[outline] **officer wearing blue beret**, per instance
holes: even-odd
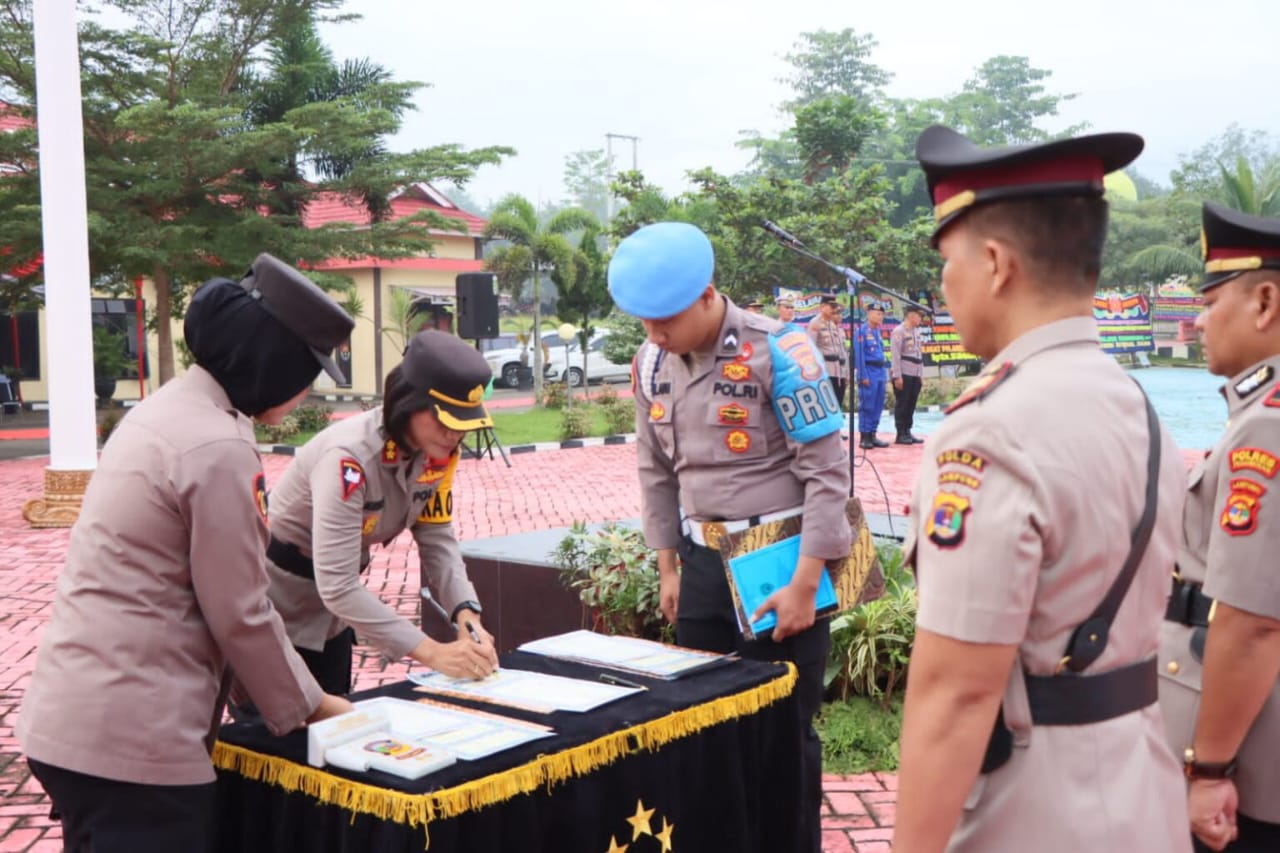
[[[620,243],[608,268],[609,291],[620,309],[642,320],[648,337],[633,361],[639,475],[642,488],[642,523],[647,544],[658,551],[663,615],[674,624],[680,645],[764,660],[795,661],[804,731],[797,733],[806,806],[800,831],[787,833],[787,846],[775,849],[808,853],[820,851],[821,746],[810,723],[820,704],[829,639],[827,620],[815,618],[815,593],[824,564],[849,555],[851,531],[844,510],[849,491],[848,462],[841,435],[843,417],[820,356],[806,334],[777,320],[739,308],[719,293],[713,284],[714,252],[706,235],[691,224],[668,222],[643,227]],[[739,631],[718,545],[719,531],[735,532],[759,523],[801,516],[801,555],[791,582],[775,591],[750,618],[753,622],[773,610],[777,626],[762,638],[747,642]],[[771,814],[761,818],[773,822],[796,820],[798,816]]]

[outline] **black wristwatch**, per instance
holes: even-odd
[[[1184,752],[1184,774],[1188,780],[1223,780],[1233,778],[1237,768],[1237,759],[1233,758],[1226,762],[1201,762],[1196,760],[1196,754],[1194,748],[1188,747]]]
[[[461,610],[466,609],[472,610],[475,614],[480,615],[483,611],[479,602],[472,600],[467,600],[458,604],[454,609],[451,615],[451,622],[457,625],[457,618]]]

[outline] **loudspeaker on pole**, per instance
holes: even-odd
[[[494,338],[499,334],[498,304],[496,275],[492,273],[463,273],[456,276],[455,284],[457,332],[459,337],[471,339]]]

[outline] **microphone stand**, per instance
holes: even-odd
[[[841,275],[846,280],[846,292],[851,298],[851,323],[848,358],[849,389],[849,468],[850,480],[849,495],[854,497],[854,420],[857,407],[859,379],[854,379],[853,370],[855,359],[855,338],[852,327],[859,306],[857,298],[860,286],[865,286],[922,311],[927,315],[933,315],[932,309],[914,301],[870,279],[853,269],[832,263],[797,241],[788,240],[769,230],[779,244],[793,252],[816,262]]]

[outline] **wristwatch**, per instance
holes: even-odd
[[[454,609],[451,616],[451,622],[457,624],[457,618],[461,610],[466,609],[471,610],[478,615],[482,614],[482,608],[479,602],[472,600],[467,600],[458,604]]]
[[[1188,747],[1184,752],[1184,774],[1188,780],[1220,780],[1229,779],[1234,776],[1237,766],[1237,759],[1233,758],[1226,762],[1203,762],[1197,761],[1194,748]]]

